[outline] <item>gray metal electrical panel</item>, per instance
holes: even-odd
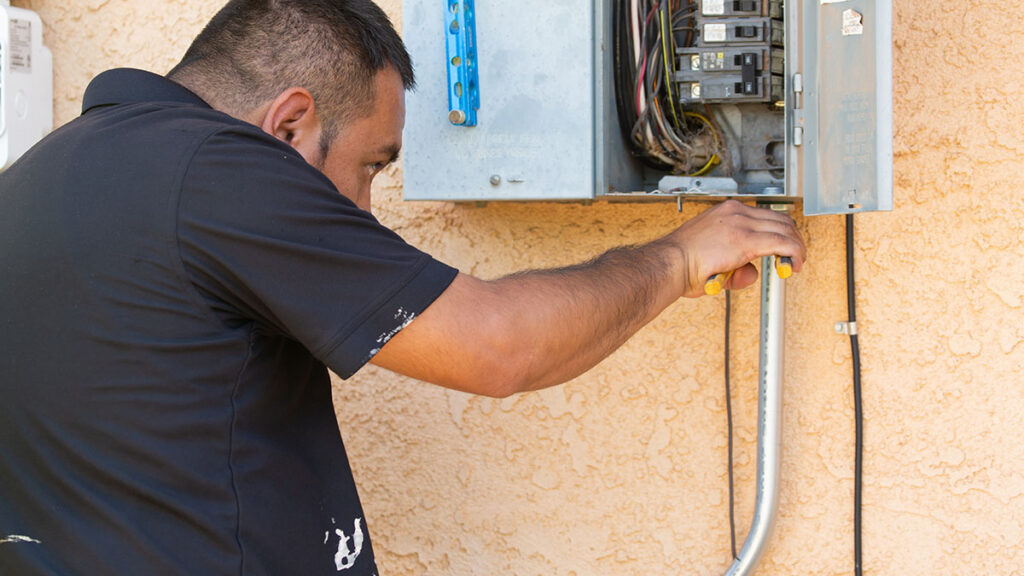
[[[631,72],[642,80],[625,88],[622,79],[624,14],[638,5],[661,4],[631,0],[519,0],[512,2],[477,0],[404,0],[402,31],[416,67],[418,88],[408,95],[404,161],[405,199],[413,200],[476,201],[671,199],[678,197],[735,197],[787,201],[802,197],[806,215],[892,209],[892,0],[682,0],[674,12],[648,12],[640,25],[663,18],[665,41],[636,51],[651,55],[650,68],[638,58]],[[665,147],[689,150],[687,160],[637,152],[636,143],[665,128],[665,122],[683,129],[688,123],[704,131],[685,143],[671,137]],[[649,103],[665,118],[660,124],[632,124],[635,106],[647,114]],[[649,86],[668,92],[659,103],[642,98],[645,69]]]

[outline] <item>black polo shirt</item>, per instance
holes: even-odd
[[[0,176],[0,574],[371,575],[376,573],[369,535],[338,428],[326,365],[345,378],[354,373],[395,333],[423,311],[450,283],[457,272],[415,249],[348,200],[294,150],[253,126],[215,111],[183,87],[145,71],[119,69],[100,74],[86,90],[83,116],[57,130]]]

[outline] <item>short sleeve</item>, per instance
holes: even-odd
[[[339,193],[330,181],[288,146],[246,126],[221,130],[207,138],[191,159],[182,182],[178,208],[178,241],[181,260],[193,284],[215,313],[226,323],[254,323],[258,327],[296,340],[343,378],[349,377],[370,360],[389,339],[421,313],[452,283],[457,271],[413,247]]]

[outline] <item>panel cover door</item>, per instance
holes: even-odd
[[[798,109],[794,117],[794,130],[800,134],[793,138],[797,155],[798,173],[789,176],[801,178],[805,214],[833,214],[892,209],[892,135],[892,0],[800,0],[801,47],[794,89],[803,93],[796,95]]]

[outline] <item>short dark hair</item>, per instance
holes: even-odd
[[[370,113],[374,97],[373,83],[376,73],[390,66],[398,72],[407,90],[414,87],[415,81],[411,60],[401,39],[383,10],[370,0],[230,0],[211,20],[194,41],[180,62],[167,75],[208,97],[213,94],[218,101],[214,105],[236,113],[244,113],[270,101],[288,87],[299,86],[309,90],[315,101],[326,132],[331,132],[330,141],[341,126]]]

